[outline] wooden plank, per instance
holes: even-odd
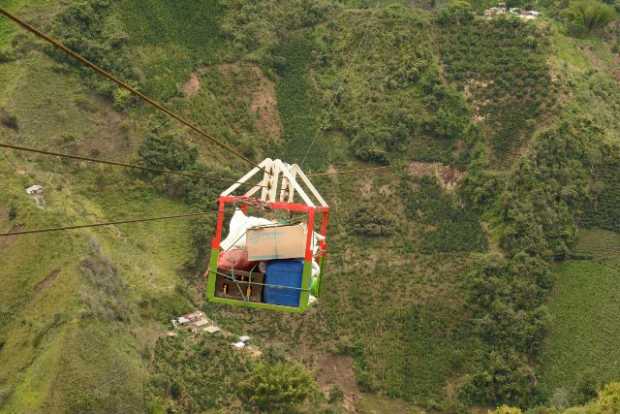
[[[297,164],[292,165],[296,171],[302,179],[311,192],[316,198],[318,200],[322,207],[328,207],[328,205],[314,186],[310,181],[308,178],[299,167]]]
[[[270,159],[266,159],[260,163],[258,167],[255,167],[251,170],[235,183],[226,190],[219,195],[226,196],[231,194],[238,188],[247,181],[258,172],[260,171],[260,167],[264,167]]]

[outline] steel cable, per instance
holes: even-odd
[[[216,210],[206,211],[174,215],[154,217],[149,218],[131,219],[116,221],[89,224],[58,227],[13,232],[4,233],[0,233],[0,237],[5,237],[21,235],[44,233],[90,228],[124,224],[158,221],[183,218],[187,218],[210,214]]]
[[[264,169],[253,161],[248,158],[232,147],[220,141],[208,133],[179,115],[168,109],[158,102],[140,92],[136,89],[125,82],[121,81],[111,74],[74,51],[68,48],[58,41],[45,34],[2,8],[0,8],[0,13],[19,25],[36,36],[44,40],[102,76],[138,97],[152,106],[168,115],[179,122],[223,149],[231,153],[249,164],[262,170]]]

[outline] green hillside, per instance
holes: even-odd
[[[192,121],[250,159],[281,158],[318,174],[311,179],[330,204],[329,254],[320,302],[301,316],[214,305],[205,300],[204,275],[214,216],[0,238],[0,413],[287,413],[480,412],[505,404],[540,411],[588,404],[602,385],[619,380],[616,315],[620,258],[620,28],[611,0],[597,5],[598,20],[590,25],[578,19],[579,1],[514,1],[542,13],[532,21],[510,14],[484,16],[495,1],[186,0],[173,2],[124,0],[36,1],[0,0],[1,5]],[[0,233],[214,209],[213,198],[250,168],[230,154],[82,67],[2,17],[0,21],[0,142],[83,156],[202,174],[204,179],[165,175],[2,149],[0,153]],[[170,334],[172,318],[199,308],[231,335],[250,335],[261,356],[233,350],[225,334]],[[35,183],[45,187],[38,200],[24,190]]]

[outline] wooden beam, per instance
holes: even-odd
[[[316,198],[323,207],[328,207],[328,205],[324,199],[322,197],[308,178],[299,167],[297,164],[294,164],[293,167],[302,179],[311,192]]]
[[[260,167],[264,168],[264,166],[267,162],[272,160],[266,159],[260,163],[258,167],[255,167],[246,174],[234,184],[232,185],[226,190],[219,195],[226,196],[231,194],[244,183],[246,182],[253,176],[260,171]]]

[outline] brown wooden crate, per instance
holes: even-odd
[[[216,277],[216,283],[215,296],[225,298],[244,300],[244,298],[247,294],[247,289],[250,289],[249,301],[254,302],[262,302],[263,285],[249,284],[250,276],[253,283],[264,283],[264,274],[259,272],[255,272],[235,271],[234,275],[237,282],[227,278],[223,275],[229,275],[231,278],[233,273],[229,271],[218,269],[218,274]]]

